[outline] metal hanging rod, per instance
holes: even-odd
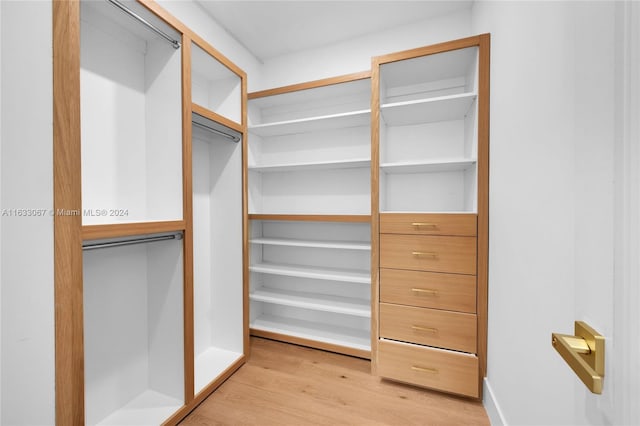
[[[181,47],[181,43],[177,40],[176,40],[135,12],[127,7],[118,0],[106,0],[110,3],[133,18],[135,19],[166,40],[176,49],[178,49]]]
[[[240,137],[235,135],[229,134],[201,123],[194,121],[192,121],[193,125],[200,128],[204,129],[204,130],[212,132],[229,139],[236,143],[240,141]]]
[[[143,236],[120,239],[115,241],[93,242],[83,242],[83,250],[90,250],[123,246],[146,243],[170,240],[181,240],[183,237],[181,232],[172,234],[152,236]]]

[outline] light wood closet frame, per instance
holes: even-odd
[[[477,204],[477,353],[479,364],[479,382],[478,399],[482,398],[483,379],[486,375],[487,353],[488,284],[489,214],[489,160],[490,68],[490,34],[479,35],[385,55],[372,58],[372,96],[371,101],[372,133],[371,184],[372,190],[371,205],[372,217],[371,238],[372,260],[372,282],[375,289],[372,301],[372,317],[379,318],[380,286],[380,196],[379,190],[380,178],[379,164],[380,160],[380,65],[465,48],[478,47],[478,113]],[[379,336],[379,329],[377,324],[371,328],[376,349]],[[372,373],[376,375],[377,349],[372,351]]]
[[[324,87],[342,83],[346,83],[370,78],[372,73],[368,70],[360,72],[306,82],[248,93],[248,100],[290,93],[304,90]],[[371,225],[372,215],[352,214],[342,215],[336,214],[332,215],[320,214],[248,214],[249,221],[255,220],[319,222],[367,223]],[[373,351],[367,351],[289,335],[250,328],[250,335],[267,338],[353,356],[370,359]],[[245,263],[245,276],[249,276],[249,259]],[[377,322],[372,313],[371,324],[372,329]],[[248,233],[244,244],[248,244]],[[374,340],[372,332],[372,345]]]
[[[249,350],[248,315],[248,275],[243,269],[243,356],[198,393],[194,395],[193,252],[192,193],[192,152],[191,145],[192,119],[190,50],[192,40],[241,79],[241,123],[237,123],[206,109],[194,106],[193,111],[241,133],[242,137],[242,233],[247,236],[248,225],[247,206],[247,144],[246,140],[247,122],[246,104],[247,94],[247,81],[245,73],[206,41],[152,0],[137,0],[145,7],[182,35],[182,156],[183,220],[82,226],[82,215],[54,215],[55,362],[55,408],[56,425],[81,425],[85,423],[83,321],[83,240],[118,237],[172,231],[184,231],[184,278],[183,282],[184,302],[184,383],[185,405],[165,421],[165,425],[175,425],[217,388],[246,361]],[[80,0],[53,0],[53,100],[54,206],[55,210],[82,211],[81,187],[80,58]],[[248,255],[246,239],[243,235],[243,263],[247,263]]]

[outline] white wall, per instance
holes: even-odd
[[[249,90],[254,90],[250,88],[260,78],[261,72],[261,63],[243,46],[239,43],[222,27],[207,14],[204,9],[191,1],[179,0],[158,0],[156,2],[207,41],[236,65],[242,69],[247,73]]]
[[[611,278],[613,270],[613,240],[614,64],[614,2],[505,2],[479,1],[473,8],[473,29],[474,33],[491,32],[491,148],[488,385],[502,412],[502,418],[492,418],[495,424],[608,424],[612,420],[600,418],[600,406],[607,403],[607,397],[594,399],[550,345],[550,332],[571,333],[576,318],[603,324],[611,324]],[[594,294],[605,308],[602,312],[584,312],[583,307],[592,303],[580,294]],[[611,329],[598,330],[611,336]],[[580,293],[586,286],[592,291]]]
[[[54,309],[53,286],[53,218],[47,214],[43,217],[0,216],[2,247],[0,262],[2,287],[1,324],[1,425],[50,425],[54,423]],[[1,1],[1,91],[2,95],[1,118],[1,209],[49,209],[53,208],[52,113],[52,26],[51,1]]]
[[[372,57],[468,36],[470,25],[470,11],[467,10],[385,31],[360,37],[352,40],[302,52],[285,55],[265,61],[260,81],[255,84],[250,77],[250,91],[265,89],[352,73],[370,70]]]

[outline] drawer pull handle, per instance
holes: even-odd
[[[434,258],[434,259],[438,257],[438,254],[434,252],[423,252],[413,251],[412,254],[413,256],[420,257],[429,257]]]
[[[416,222],[412,223],[412,226],[417,227],[428,227],[435,228],[437,227],[437,223],[427,223],[419,222]]]
[[[427,373],[436,374],[438,373],[438,370],[433,368],[429,368],[417,366],[415,366],[415,365],[411,367],[411,370]]]
[[[422,294],[430,295],[435,296],[439,293],[438,292],[437,290],[429,289],[415,288],[410,289],[414,292]]]
[[[434,334],[438,332],[438,329],[437,328],[425,327],[414,325],[411,327],[413,330],[420,331],[429,332]]]

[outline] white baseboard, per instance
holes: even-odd
[[[489,381],[485,377],[483,384],[484,389],[483,392],[483,403],[491,424],[493,426],[508,426]]]

